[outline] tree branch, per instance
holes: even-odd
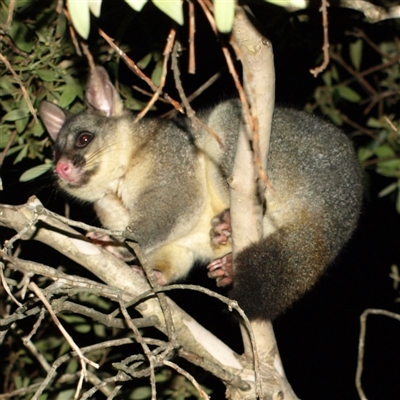
[[[26,205],[16,206],[0,205],[0,225],[8,227],[23,233],[15,235],[24,240],[33,239],[45,243],[80,264],[97,276],[109,286],[108,290],[114,291],[125,304],[131,304],[144,292],[148,291],[151,296],[135,306],[144,317],[158,318],[160,325],[156,327],[165,333],[165,325],[164,316],[158,301],[154,296],[155,291],[150,288],[145,279],[124,263],[102,248],[90,243],[86,238],[76,231],[53,217],[49,212],[43,212],[43,205],[35,198],[31,198]],[[171,300],[167,297],[179,345],[184,348],[207,360],[207,367],[214,365],[238,376],[243,367],[240,361],[240,357],[183,311]],[[31,267],[40,268],[50,274],[51,268],[33,263],[29,263]],[[11,256],[1,253],[6,262],[11,261]],[[76,277],[77,281],[86,281],[82,278]],[[61,277],[54,274],[52,279]],[[32,222],[37,220],[36,227]]]
[[[251,124],[246,122],[250,119],[245,114],[243,118],[243,122],[239,135],[238,146],[232,176],[230,180],[231,216],[233,243],[233,260],[237,253],[252,242],[258,242],[263,236],[262,227],[263,207],[266,179],[264,181],[262,171],[267,171],[267,156],[274,104],[275,79],[272,46],[270,42],[260,34],[250,22],[243,9],[239,8],[236,14],[233,30],[233,37],[240,51],[246,97],[250,105],[251,117]],[[284,399],[297,399],[285,377],[271,323],[267,321],[252,321],[252,327],[256,343],[251,343],[249,332],[242,327],[242,332],[245,348],[245,355],[251,357],[251,345],[256,347],[260,352],[261,362],[255,354],[256,383],[253,394],[262,397],[267,394],[273,397],[280,393],[284,393]],[[244,393],[237,392],[231,394],[231,398],[244,399]],[[266,190],[273,190],[268,185]],[[252,148],[256,154],[254,158]]]

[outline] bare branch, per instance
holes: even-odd
[[[137,301],[136,297],[144,292],[149,291],[149,287],[145,280],[124,263],[103,249],[90,243],[76,231],[53,218],[50,214],[43,213],[38,216],[38,228],[29,228],[21,238],[26,240],[32,237],[36,240],[41,241],[52,247],[84,266],[109,285],[111,290],[118,290],[119,296],[125,304]],[[182,346],[190,351],[194,351],[201,357],[206,358],[209,362],[219,364],[228,371],[238,373],[242,368],[237,355],[222,342],[201,326],[169,299],[166,299],[172,311],[172,318],[177,334],[177,339]],[[31,200],[26,206],[0,206],[0,225],[7,226],[20,231],[31,225],[33,217],[39,213],[35,209],[44,207],[36,200]],[[146,317],[155,316],[160,320],[161,325],[157,328],[164,332],[164,317],[158,301],[154,296],[154,288],[152,295],[140,304],[135,304],[136,308]]]
[[[165,85],[166,80],[167,72],[168,61],[172,50],[172,48],[175,42],[176,31],[175,29],[171,29],[169,34],[167,38],[167,42],[165,48],[163,52],[164,59],[163,60],[162,73],[159,86],[150,100],[140,113],[138,113],[135,119],[135,122],[139,121],[139,120],[145,116],[145,115],[151,108],[158,99],[161,94],[162,94],[162,90]]]
[[[322,72],[326,69],[329,63],[329,46],[328,23],[328,9],[329,5],[328,0],[321,0],[322,4],[320,10],[322,13],[323,36],[323,48],[322,46],[324,57],[323,61],[320,66],[310,70],[311,74],[312,74],[316,77]]]
[[[368,315],[383,315],[400,321],[400,315],[386,310],[376,309],[367,309],[360,315],[360,323],[359,348],[357,366],[356,376],[355,381],[357,389],[359,395],[361,400],[368,400],[363,390],[362,385],[361,379],[362,375],[365,350],[366,323]]]
[[[125,52],[122,51],[113,41],[106,33],[99,29],[100,36],[104,38],[107,42],[119,55],[124,60],[126,64],[137,76],[145,81],[150,87],[154,92],[157,92],[158,88],[152,81],[152,80],[145,75],[136,64],[133,60],[128,57]],[[173,99],[167,94],[163,92],[163,97],[170,102],[175,109],[181,112],[183,111],[180,106],[178,102]]]

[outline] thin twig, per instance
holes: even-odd
[[[188,72],[191,74],[195,74],[196,70],[195,47],[195,34],[196,30],[195,19],[195,11],[194,2],[193,0],[189,0],[188,4],[189,8],[188,14],[189,18],[189,36],[188,40],[189,44],[189,53]]]
[[[151,108],[158,99],[161,94],[166,82],[167,70],[168,61],[171,54],[172,48],[175,41],[176,31],[173,27],[168,35],[167,42],[163,54],[164,59],[163,60],[162,72],[160,81],[159,85],[157,89],[154,93],[152,97],[147,104],[140,113],[137,114],[135,121],[136,122],[143,118],[146,114]]]
[[[16,4],[16,0],[11,0],[8,8],[7,15],[7,19],[5,24],[3,27],[4,31],[7,33],[11,25],[13,16],[14,9]]]
[[[341,55],[331,51],[330,53],[330,57],[335,60],[352,75],[355,79],[359,81],[362,86],[369,92],[373,95],[377,94],[376,90],[363,78],[363,75],[355,70],[345,62]]]
[[[39,315],[39,316],[32,329],[30,333],[22,339],[23,342],[26,346],[27,344],[27,343],[31,341],[31,339],[36,333],[41,324],[45,317],[45,308],[41,308]],[[45,370],[48,371],[48,370],[49,369]]]
[[[222,75],[219,71],[212,76],[204,83],[188,96],[187,97],[188,102],[191,103],[194,99],[200,95],[209,87]],[[174,109],[170,110],[172,111],[167,112],[160,117],[162,118],[174,118],[178,112]],[[172,62],[172,69],[174,69],[174,65]]]
[[[154,356],[150,349],[144,340],[142,336],[136,326],[132,323],[131,318],[129,314],[123,301],[120,301],[120,306],[122,314],[123,314],[128,325],[133,332],[135,336],[135,338],[142,347],[145,354],[149,362],[150,376],[151,391],[152,395],[152,400],[156,400],[156,385],[154,360]]]
[[[216,24],[214,18],[210,9],[213,6],[207,6],[206,4],[206,0],[198,0],[199,5],[201,6],[204,13],[209,23],[211,28],[214,32],[216,35],[218,32],[216,26]]]
[[[36,347],[32,342],[31,340],[26,340],[28,339],[24,338],[23,339],[24,344],[29,351],[34,355],[42,367],[45,371],[47,373],[51,370],[51,366],[50,365],[45,358],[44,355],[39,352]]]
[[[175,345],[176,339],[176,334],[172,316],[170,307],[169,306],[165,294],[158,290],[160,286],[155,276],[154,271],[143,251],[137,243],[130,243],[136,255],[141,266],[142,266],[150,285],[157,295],[165,320],[168,338],[173,345]]]
[[[180,348],[178,351],[178,355],[191,363],[200,367],[205,370],[210,372],[216,377],[222,381],[245,392],[250,389],[249,383],[243,380],[237,375],[233,374],[229,372],[224,368],[217,364],[211,362],[205,358],[198,355],[184,348]]]
[[[400,321],[400,315],[389,311],[378,309],[366,309],[362,314],[360,318],[360,322],[361,326],[360,328],[359,343],[359,348],[357,366],[356,376],[355,381],[357,390],[361,400],[368,400],[363,390],[362,385],[361,379],[362,375],[365,350],[366,324],[367,318],[369,314],[378,315],[383,315]]]
[[[74,349],[78,356],[79,357],[82,369],[81,372],[81,377],[77,385],[76,394],[80,392],[82,386],[83,380],[86,374],[86,363],[98,369],[99,365],[87,358],[83,355],[80,349],[75,343],[73,339],[65,329],[62,325],[53,311],[49,303],[37,285],[32,281],[29,286],[30,288],[42,302],[48,311],[54,322],[65,338],[70,345],[72,349]]]
[[[328,21],[328,9],[329,5],[328,0],[321,0],[322,4],[320,10],[322,12],[322,16],[323,22],[322,20],[323,30],[323,48],[322,46],[324,58],[322,64],[314,69],[310,69],[310,73],[315,77],[316,77],[327,68],[330,59],[329,54],[329,48],[330,44],[329,44]]]
[[[195,379],[193,376],[183,369],[181,368],[176,364],[167,360],[164,360],[163,363],[165,365],[176,370],[179,373],[185,377],[191,382],[198,392],[201,397],[205,400],[209,400],[209,396],[204,392],[200,385]]]
[[[78,56],[82,56],[82,53],[79,44],[80,43],[77,37],[69,12],[65,6],[63,9],[63,12],[68,22],[68,25],[71,38],[73,44],[75,48],[75,50]]]
[[[95,64],[93,56],[90,51],[89,48],[89,46],[85,43],[81,43],[83,53],[86,57],[87,58],[90,70],[93,71],[95,68]]]
[[[34,119],[35,123],[38,123],[37,114],[35,110],[29,97],[29,95],[22,81],[18,75],[12,67],[8,60],[0,53],[0,61],[2,61],[10,72],[11,72],[14,78],[17,82],[21,89],[24,98],[27,103],[27,105]]]
[[[354,30],[348,33],[351,35],[356,37],[361,38],[380,55],[385,58],[392,58],[389,54],[385,52],[366,35],[364,31],[358,28],[354,28]]]
[[[3,272],[4,268],[4,264],[2,263],[0,263],[0,280],[4,289],[8,295],[12,300],[12,301],[20,307],[22,307],[22,303],[19,302],[13,295],[6,280]]]
[[[196,116],[194,111],[190,104],[189,99],[186,95],[180,78],[180,72],[177,60],[178,56],[178,50],[180,47],[180,43],[177,41],[174,46],[172,58],[172,62],[171,66],[172,68],[175,81],[175,85],[178,91],[183,106],[194,127],[199,126],[203,127],[217,142],[220,146],[224,146],[221,140],[215,132]]]
[[[106,33],[99,29],[100,36],[104,38],[107,42],[118,54],[122,58],[126,64],[136,75],[147,83],[154,92],[158,91],[158,87],[153,83],[151,79],[146,76],[140,69],[134,61],[126,55],[126,53],[121,50]],[[166,93],[162,93],[163,97],[171,103],[173,107],[177,109],[178,111],[183,112],[181,107],[178,102],[173,99]]]
[[[256,115],[256,111],[254,107],[250,108],[246,100],[246,104],[242,103],[243,109],[249,125],[249,129],[251,133],[252,142],[253,156],[254,162],[257,168],[258,174],[261,179],[267,186],[272,193],[273,187],[269,179],[262,163],[262,159],[260,149],[260,137],[258,116]],[[240,48],[237,44],[233,35],[231,36],[230,43],[237,57],[242,63],[244,72],[247,76],[249,82],[253,80],[248,67],[245,59]],[[247,99],[247,96],[244,97]]]

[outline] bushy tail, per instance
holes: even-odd
[[[258,243],[251,245],[238,254],[234,261],[233,287],[229,296],[237,301],[250,319],[273,319],[280,314],[312,287],[329,263],[335,257],[337,250],[332,249],[326,234],[321,226],[291,224],[278,230]]]

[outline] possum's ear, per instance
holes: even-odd
[[[86,93],[86,100],[88,107],[93,109],[103,115],[109,117],[122,115],[124,111],[123,103],[111,81],[110,83],[109,77],[105,69],[101,66],[97,66],[91,72],[88,79]]]
[[[70,114],[65,110],[54,104],[47,101],[41,101],[39,108],[39,114],[51,138],[56,141],[58,135],[67,118]]]

